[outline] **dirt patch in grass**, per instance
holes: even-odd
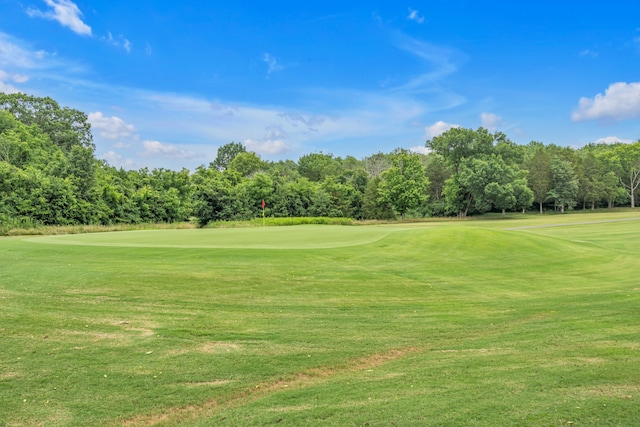
[[[607,363],[607,360],[603,358],[591,357],[574,357],[570,358],[563,358],[554,360],[548,363],[541,364],[540,366],[545,368],[549,367],[570,366],[601,365]]]
[[[3,372],[5,373],[0,373],[0,381],[15,378],[19,376],[18,373],[14,372]]]
[[[276,407],[268,409],[269,412],[299,412],[311,409],[313,408],[313,406],[308,404],[303,404],[305,405],[288,406]]]
[[[191,382],[180,384],[181,386],[190,387],[207,387],[211,386],[212,387],[220,386],[228,384],[232,382],[232,380],[214,380],[214,381],[192,382]]]
[[[238,351],[241,348],[239,344],[224,342],[208,342],[201,346],[197,350],[198,352],[212,354],[224,352]]]
[[[621,384],[615,385],[611,384],[609,385],[605,385],[577,388],[575,392],[578,396],[587,398],[592,397],[607,397],[629,399],[637,398],[640,394],[640,385],[630,384]]]
[[[401,349],[394,349],[351,360],[339,367],[320,367],[312,368],[296,374],[286,376],[278,380],[259,384],[241,391],[222,402],[216,399],[212,399],[200,405],[193,405],[185,407],[167,408],[166,413],[141,415],[122,421],[119,425],[126,426],[148,426],[166,422],[174,422],[178,423],[182,421],[199,419],[212,416],[221,411],[242,405],[265,397],[281,391],[297,389],[315,385],[336,376],[374,368],[402,357],[409,354],[419,352],[417,348],[405,348]],[[227,343],[207,343],[211,344],[229,344]]]

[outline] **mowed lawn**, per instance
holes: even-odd
[[[241,229],[164,230],[0,239],[0,426],[286,425],[451,426],[640,426],[640,219],[640,214],[631,213],[535,217],[519,220],[459,221],[379,226],[305,226]]]

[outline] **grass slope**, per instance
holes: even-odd
[[[193,247],[151,247],[153,239],[116,246],[89,245],[89,236],[63,245],[30,238],[0,239],[0,425],[252,425],[558,425],[635,425],[640,417],[640,290],[637,279],[640,220],[512,231],[505,227],[541,224],[536,220],[449,223],[433,226],[299,228],[290,234],[273,232],[284,240],[277,250],[243,247],[209,248],[193,234],[153,235],[158,246],[192,243]],[[210,230],[233,246],[266,230]],[[123,235],[147,239],[151,234],[128,232],[112,238],[122,244]],[[339,237],[358,246],[325,247]],[[584,221],[584,217],[563,216],[562,221]],[[598,220],[622,218],[609,215]]]

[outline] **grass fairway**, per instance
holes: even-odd
[[[640,426],[640,222],[634,212],[618,214],[568,215],[521,219],[359,227],[311,226],[253,229],[168,230],[0,239],[0,426],[288,425],[581,426]]]

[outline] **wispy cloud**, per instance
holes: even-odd
[[[263,56],[263,60],[267,65],[268,69],[267,70],[267,74],[269,75],[275,72],[282,71],[284,68],[284,66],[278,63],[277,59],[272,55],[269,53],[264,53]]]
[[[483,127],[490,131],[495,131],[502,126],[502,117],[493,113],[487,113],[483,112],[480,117],[481,118],[482,126]]]
[[[599,55],[599,53],[595,51],[587,49],[582,51],[579,54],[580,57],[593,58],[597,58]]]
[[[20,91],[11,83],[24,83],[29,80],[29,77],[23,74],[10,74],[0,68],[0,92],[9,93],[14,93]]]
[[[422,25],[425,21],[425,17],[419,15],[419,11],[409,8],[409,14],[407,17],[407,19],[414,21]]]
[[[85,36],[92,36],[92,29],[82,20],[83,15],[82,13],[76,4],[69,0],[43,0],[52,9],[45,11],[33,8],[27,8],[27,14],[31,17],[37,17],[58,21],[61,25],[70,29],[77,34]]]
[[[113,36],[111,32],[107,32],[107,37],[101,37],[101,41],[102,40],[111,45],[115,47],[124,49],[127,53],[131,53],[132,44],[129,40],[122,35],[119,35],[117,38]]]
[[[429,70],[410,79],[404,83],[389,90],[396,93],[404,93],[414,99],[417,95],[428,95],[431,103],[437,102],[437,109],[451,108],[462,104],[467,101],[464,97],[447,88],[442,83],[446,77],[456,72],[461,64],[467,59],[465,54],[455,49],[449,48],[413,38],[401,33],[395,33],[393,39],[397,47],[423,60]]]
[[[625,82],[618,82],[610,85],[605,91],[604,95],[599,93],[593,98],[582,97],[579,101],[578,108],[572,113],[572,120],[575,122],[591,120],[602,120],[617,121],[640,118],[640,82],[627,83]]]

